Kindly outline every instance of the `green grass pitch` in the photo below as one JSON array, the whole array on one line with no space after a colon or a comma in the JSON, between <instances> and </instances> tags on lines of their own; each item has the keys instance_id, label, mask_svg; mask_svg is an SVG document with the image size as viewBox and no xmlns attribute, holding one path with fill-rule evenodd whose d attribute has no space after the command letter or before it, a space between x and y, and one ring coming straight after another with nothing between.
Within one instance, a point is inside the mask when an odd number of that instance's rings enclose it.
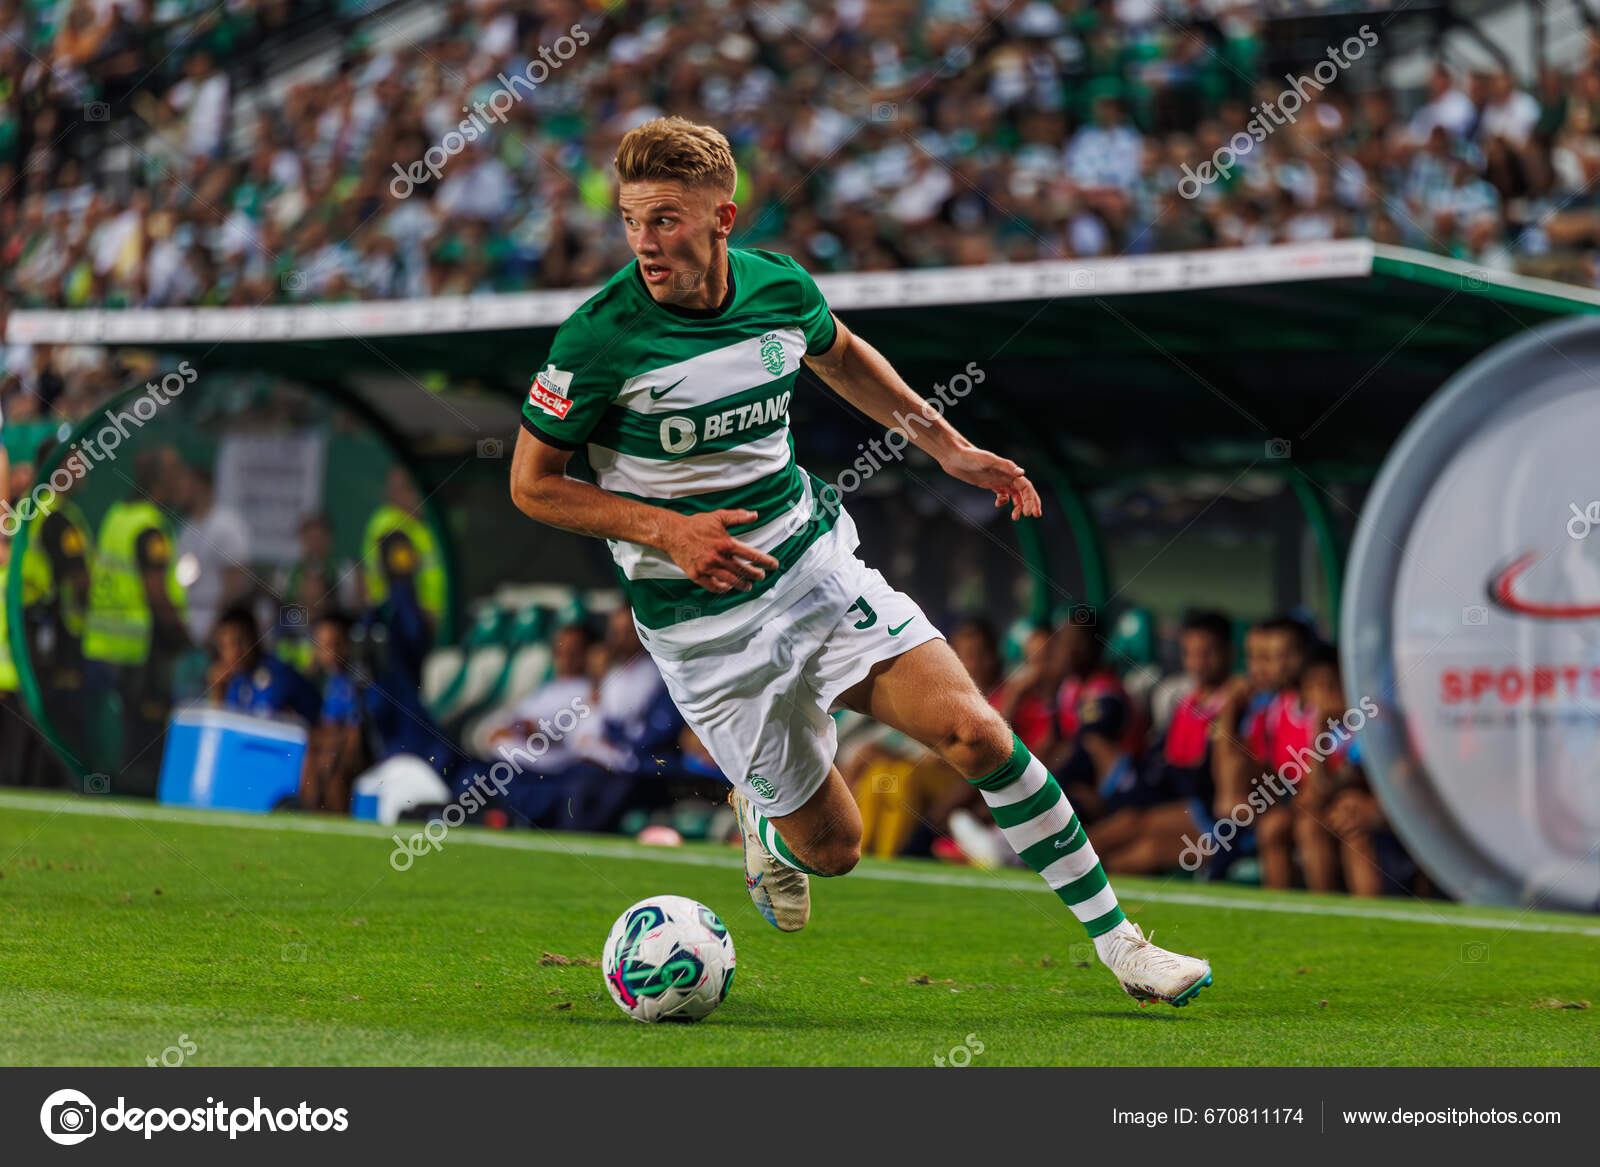
<instances>
[{"instance_id":1,"label":"green grass pitch","mask_svg":"<svg viewBox=\"0 0 1600 1167\"><path fill-rule=\"evenodd\" d=\"M1591 1065L1600 1060L1600 1010L1579 1004L1599 995L1600 920L1390 899L1379 904L1157 880L1117 880L1123 906L1159 943L1211 959L1217 982L1186 1009L1136 1006L1094 960L1078 925L1027 872L980 873L916 862L864 863L847 878L816 882L814 923L801 935L778 934L747 903L736 849L697 845L663 852L619 839L460 830L402 874L390 868L390 831L341 820L199 814L100 798L0 792L0 1065L142 1065L153 1056L205 1065L932 1065L971 1038L972 1065ZM610 1001L593 962L613 919L631 902L664 892L703 900L731 927L739 970L728 1002L698 1026L646 1026L629 1021Z\"/></svg>"}]
</instances>

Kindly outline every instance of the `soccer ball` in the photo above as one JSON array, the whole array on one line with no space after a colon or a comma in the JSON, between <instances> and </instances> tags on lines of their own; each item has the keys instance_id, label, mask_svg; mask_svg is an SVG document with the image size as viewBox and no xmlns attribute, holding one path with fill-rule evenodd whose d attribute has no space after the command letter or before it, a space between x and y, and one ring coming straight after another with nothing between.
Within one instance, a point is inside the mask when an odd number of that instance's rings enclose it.
<instances>
[{"instance_id":1,"label":"soccer ball","mask_svg":"<svg viewBox=\"0 0 1600 1167\"><path fill-rule=\"evenodd\" d=\"M612 926L603 951L602 964L605 983L615 1003L633 1019L644 1022L699 1020L709 1015L729 994L735 971L735 950L726 926L709 908L685 896L663 895L645 899L626 909Z\"/></svg>"}]
</instances>

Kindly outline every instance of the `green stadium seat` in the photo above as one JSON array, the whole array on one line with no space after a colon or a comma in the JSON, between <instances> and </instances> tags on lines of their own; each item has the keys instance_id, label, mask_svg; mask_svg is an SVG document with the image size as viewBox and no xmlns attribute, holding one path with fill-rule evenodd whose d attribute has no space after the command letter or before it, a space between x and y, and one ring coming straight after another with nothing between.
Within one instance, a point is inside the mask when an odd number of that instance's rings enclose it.
<instances>
[{"instance_id":1,"label":"green stadium seat","mask_svg":"<svg viewBox=\"0 0 1600 1167\"><path fill-rule=\"evenodd\" d=\"M504 643L514 613L492 604L483 605L460 645L461 658L457 671L435 701L429 703L430 712L441 721L457 711L478 700L499 675L503 667L506 654ZM425 663L425 692L428 687L426 680L428 667Z\"/></svg>"},{"instance_id":2,"label":"green stadium seat","mask_svg":"<svg viewBox=\"0 0 1600 1167\"><path fill-rule=\"evenodd\" d=\"M1153 614L1144 608L1129 608L1120 615L1113 625L1109 639L1109 650L1117 671L1123 672L1133 665L1151 665L1156 661L1156 622Z\"/></svg>"}]
</instances>

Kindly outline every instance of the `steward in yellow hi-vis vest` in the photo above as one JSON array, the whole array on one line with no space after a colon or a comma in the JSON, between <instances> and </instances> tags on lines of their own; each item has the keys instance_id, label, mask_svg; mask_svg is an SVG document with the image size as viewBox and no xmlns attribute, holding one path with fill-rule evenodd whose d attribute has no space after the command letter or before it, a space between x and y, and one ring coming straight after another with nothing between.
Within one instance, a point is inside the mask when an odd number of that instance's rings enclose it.
<instances>
[{"instance_id":1,"label":"steward in yellow hi-vis vest","mask_svg":"<svg viewBox=\"0 0 1600 1167\"><path fill-rule=\"evenodd\" d=\"M441 553L431 530L415 517L422 507L408 475L401 467L391 468L386 484L386 502L372 515L365 530L362 546L362 566L368 605L375 607L385 603L396 580L407 580L414 587L416 600L437 632L445 605L445 574Z\"/></svg>"},{"instance_id":2,"label":"steward in yellow hi-vis vest","mask_svg":"<svg viewBox=\"0 0 1600 1167\"><path fill-rule=\"evenodd\" d=\"M73 751L81 750L85 705L85 666L83 642L86 631L92 560L92 529L86 515L69 495L70 489L45 499L31 524L26 551L21 558L22 586L21 597L29 658L37 681L43 712L63 742ZM42 448L36 464L45 467L47 454Z\"/></svg>"},{"instance_id":3,"label":"steward in yellow hi-vis vest","mask_svg":"<svg viewBox=\"0 0 1600 1167\"><path fill-rule=\"evenodd\" d=\"M153 793L161 756L161 742L172 703L175 664L191 644L185 622L185 595L177 579L172 526L161 504L170 498L181 465L171 450L160 448L141 451L135 463L135 487L108 509L100 525L92 568L84 640L90 702L113 691L121 701L120 741L101 741L93 752L96 762L117 775L119 788L130 793ZM103 717L97 720L100 730L111 730Z\"/></svg>"}]
</instances>

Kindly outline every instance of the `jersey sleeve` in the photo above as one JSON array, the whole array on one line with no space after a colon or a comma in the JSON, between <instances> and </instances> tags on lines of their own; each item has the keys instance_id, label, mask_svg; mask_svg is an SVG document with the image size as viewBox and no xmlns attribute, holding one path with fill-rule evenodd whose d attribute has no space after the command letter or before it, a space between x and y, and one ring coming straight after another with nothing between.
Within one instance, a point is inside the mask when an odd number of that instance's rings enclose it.
<instances>
[{"instance_id":1,"label":"jersey sleeve","mask_svg":"<svg viewBox=\"0 0 1600 1167\"><path fill-rule=\"evenodd\" d=\"M830 308L811 275L797 265L802 286L802 307L803 329L806 337L808 355L818 355L832 348L835 342L837 330Z\"/></svg>"},{"instance_id":2,"label":"jersey sleeve","mask_svg":"<svg viewBox=\"0 0 1600 1167\"><path fill-rule=\"evenodd\" d=\"M522 408L523 427L540 439L561 449L577 449L585 442L619 388L602 345L597 340L588 321L576 317L563 324L555 336L545 365L534 375Z\"/></svg>"},{"instance_id":3,"label":"jersey sleeve","mask_svg":"<svg viewBox=\"0 0 1600 1167\"><path fill-rule=\"evenodd\" d=\"M817 355L825 352L834 345L837 330L830 308L812 276L801 264L790 256L779 253L767 253L792 268L799 286L801 326L807 342L806 355Z\"/></svg>"}]
</instances>

